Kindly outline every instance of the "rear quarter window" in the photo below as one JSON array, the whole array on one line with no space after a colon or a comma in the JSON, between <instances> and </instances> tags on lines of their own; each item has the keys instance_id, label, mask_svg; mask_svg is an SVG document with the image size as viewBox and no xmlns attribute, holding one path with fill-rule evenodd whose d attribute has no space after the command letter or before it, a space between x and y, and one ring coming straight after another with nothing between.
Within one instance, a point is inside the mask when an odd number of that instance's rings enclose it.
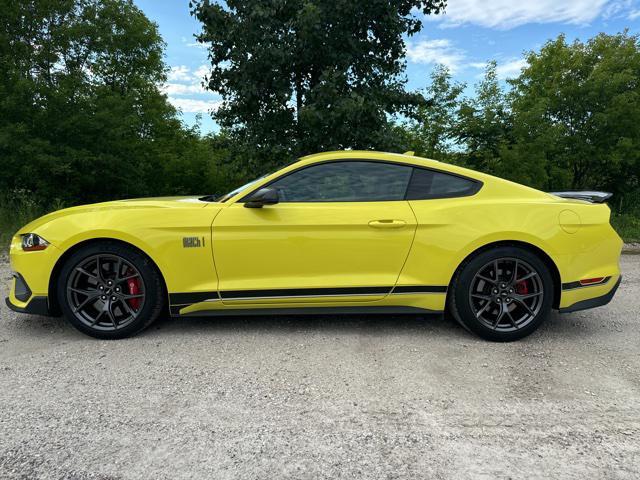
<instances>
[{"instance_id":1,"label":"rear quarter window","mask_svg":"<svg viewBox=\"0 0 640 480\"><path fill-rule=\"evenodd\" d=\"M467 196L475 194L481 188L482 183L478 181L460 176L442 172L420 168L415 168L407 191L406 200L413 200L447 198Z\"/></svg>"}]
</instances>

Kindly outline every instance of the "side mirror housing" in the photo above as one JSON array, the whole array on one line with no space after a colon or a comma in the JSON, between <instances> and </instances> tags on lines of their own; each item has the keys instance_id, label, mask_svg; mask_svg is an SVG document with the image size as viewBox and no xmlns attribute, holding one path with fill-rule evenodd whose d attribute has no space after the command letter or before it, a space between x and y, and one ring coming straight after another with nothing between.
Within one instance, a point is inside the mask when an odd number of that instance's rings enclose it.
<instances>
[{"instance_id":1,"label":"side mirror housing","mask_svg":"<svg viewBox=\"0 0 640 480\"><path fill-rule=\"evenodd\" d=\"M244 208L261 208L265 205L271 205L279 203L279 198L277 190L272 188L261 188L254 193L244 204Z\"/></svg>"}]
</instances>

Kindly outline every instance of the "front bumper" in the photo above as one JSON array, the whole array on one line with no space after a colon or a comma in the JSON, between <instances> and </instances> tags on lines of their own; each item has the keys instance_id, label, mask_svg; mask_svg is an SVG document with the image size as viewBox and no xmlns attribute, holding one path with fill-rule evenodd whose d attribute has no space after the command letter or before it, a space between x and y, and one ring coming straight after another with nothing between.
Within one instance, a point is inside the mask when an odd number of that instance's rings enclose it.
<instances>
[{"instance_id":1,"label":"front bumper","mask_svg":"<svg viewBox=\"0 0 640 480\"><path fill-rule=\"evenodd\" d=\"M47 316L51 315L47 296L41 296L33 295L31 289L24 278L20 273L15 272L13 275L13 281L11 287L9 296L5 300L8 307L15 312L22 313Z\"/></svg>"},{"instance_id":2,"label":"front bumper","mask_svg":"<svg viewBox=\"0 0 640 480\"><path fill-rule=\"evenodd\" d=\"M622 276L620 275L617 281L612 289L607 293L603 295L593 298L586 299L573 304L567 307L558 309L560 313L568 313L583 310L594 308L608 304L614 296L622 280Z\"/></svg>"}]
</instances>

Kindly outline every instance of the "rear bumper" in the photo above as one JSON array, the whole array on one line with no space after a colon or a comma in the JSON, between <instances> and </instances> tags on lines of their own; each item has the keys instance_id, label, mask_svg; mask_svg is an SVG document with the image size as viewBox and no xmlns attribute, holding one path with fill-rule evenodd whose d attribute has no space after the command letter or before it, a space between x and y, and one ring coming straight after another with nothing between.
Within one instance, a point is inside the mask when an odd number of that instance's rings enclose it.
<instances>
[{"instance_id":1,"label":"rear bumper","mask_svg":"<svg viewBox=\"0 0 640 480\"><path fill-rule=\"evenodd\" d=\"M622 280L622 276L619 276L617 281L613 287L609 292L603 295L593 298L583 300L566 307L558 309L560 313L568 313L583 310L594 308L608 304L614 296Z\"/></svg>"},{"instance_id":2,"label":"rear bumper","mask_svg":"<svg viewBox=\"0 0 640 480\"><path fill-rule=\"evenodd\" d=\"M47 316L51 316L51 314L48 305L48 297L43 297L37 296L32 298L25 306L21 307L12 303L10 298L8 296L5 300L8 307L15 312L36 315Z\"/></svg>"}]
</instances>

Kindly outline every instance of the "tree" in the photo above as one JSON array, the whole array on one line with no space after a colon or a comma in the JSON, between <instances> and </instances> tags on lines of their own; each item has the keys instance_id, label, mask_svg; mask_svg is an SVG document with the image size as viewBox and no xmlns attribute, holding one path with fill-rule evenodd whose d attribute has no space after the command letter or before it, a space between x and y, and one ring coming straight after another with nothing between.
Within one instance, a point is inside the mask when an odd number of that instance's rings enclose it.
<instances>
[{"instance_id":1,"label":"tree","mask_svg":"<svg viewBox=\"0 0 640 480\"><path fill-rule=\"evenodd\" d=\"M431 83L425 90L424 94L426 102L418 107L415 119L408 127L409 142L412 148L418 155L439 160L451 159L453 146L457 130L457 116L461 101L460 97L466 87L465 84L452 81L452 75L447 67L440 65L431 74Z\"/></svg>"},{"instance_id":2,"label":"tree","mask_svg":"<svg viewBox=\"0 0 640 480\"><path fill-rule=\"evenodd\" d=\"M45 202L58 198L67 203L182 191L193 186L194 181L162 174L187 161L196 166L195 156L205 154L199 146L200 136L183 128L173 108L158 88L165 79L164 45L157 28L130 0L26 0L18 2L2 1L0 35L0 155L2 165L0 188L3 193L23 189Z\"/></svg>"},{"instance_id":3,"label":"tree","mask_svg":"<svg viewBox=\"0 0 640 480\"><path fill-rule=\"evenodd\" d=\"M458 111L458 119L455 129L456 140L464 149L464 157L469 166L487 172L494 173L500 160L501 149L508 140L510 129L509 110L504 91L498 80L496 68L496 62L489 62L486 68L484 78L476 85L474 98L463 100Z\"/></svg>"},{"instance_id":4,"label":"tree","mask_svg":"<svg viewBox=\"0 0 640 480\"><path fill-rule=\"evenodd\" d=\"M191 4L193 15L202 23L203 29L197 40L208 46L212 69L205 82L208 88L223 94L223 103L214 115L219 124L238 142L265 155L280 159L322 150L345 148L388 148L396 142L395 132L389 116L408 113L422 102L422 96L405 91L404 67L405 35L411 35L421 30L421 21L411 13L416 8L426 14L439 13L445 7L445 0L411 1L372 0L365 2L346 0L229 0L223 4L206 0L193 0Z\"/></svg>"},{"instance_id":5,"label":"tree","mask_svg":"<svg viewBox=\"0 0 640 480\"><path fill-rule=\"evenodd\" d=\"M526 57L528 64L519 77L511 82L513 87L511 102L513 112L514 144L504 159L513 165L517 161L538 165L539 174L529 182L538 188L555 189L604 189L614 192L619 201L639 190L640 159L640 45L638 36L625 32L615 35L600 34L585 43L578 41L568 44L564 35L546 43L539 52L529 52Z\"/></svg>"}]
</instances>

